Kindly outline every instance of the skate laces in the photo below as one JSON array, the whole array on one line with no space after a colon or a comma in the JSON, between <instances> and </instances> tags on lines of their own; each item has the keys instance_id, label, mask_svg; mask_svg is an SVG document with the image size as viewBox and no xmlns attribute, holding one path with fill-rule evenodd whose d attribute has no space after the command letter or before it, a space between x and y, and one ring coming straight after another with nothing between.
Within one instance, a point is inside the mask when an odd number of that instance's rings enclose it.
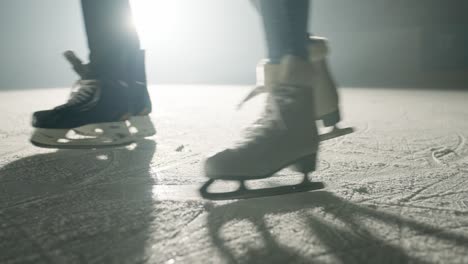
<instances>
[{"instance_id":1,"label":"skate laces","mask_svg":"<svg viewBox=\"0 0 468 264\"><path fill-rule=\"evenodd\" d=\"M87 64L83 64L82 60L78 57L76 55L73 51L67 50L69 51L64 52L63 55L66 59L72 66L75 72L79 75L81 79L87 79L87 76L89 76L90 70L88 65Z\"/></svg>"},{"instance_id":2,"label":"skate laces","mask_svg":"<svg viewBox=\"0 0 468 264\"><path fill-rule=\"evenodd\" d=\"M286 107L295 101L291 97L292 92L294 92L295 88L287 86L282 86L279 91L270 93L266 103L265 109L263 113L260 118L251 125L251 126L244 130L244 139L236 144L237 147L246 147L249 143L256 142L259 138L267 136L271 134L271 132L288 129L282 117L280 109ZM257 86L254 90L258 90ZM266 91L260 91L265 93ZM255 96L260 93L258 93L253 96Z\"/></svg>"},{"instance_id":3,"label":"skate laces","mask_svg":"<svg viewBox=\"0 0 468 264\"><path fill-rule=\"evenodd\" d=\"M82 63L81 59L78 58L73 51L64 51L64 56L67 60L72 66L75 71L81 78L80 80L76 81L72 87L70 95L68 101L63 105L56 108L62 108L71 106L80 105L92 101L95 95L99 88L99 81L95 79L87 79L87 76L89 76L89 69L88 65Z\"/></svg>"},{"instance_id":4,"label":"skate laces","mask_svg":"<svg viewBox=\"0 0 468 264\"><path fill-rule=\"evenodd\" d=\"M257 96L263 93L266 93L267 91L267 90L266 86L255 86L244 99L243 99L237 106L238 111L245 103Z\"/></svg>"},{"instance_id":5,"label":"skate laces","mask_svg":"<svg viewBox=\"0 0 468 264\"><path fill-rule=\"evenodd\" d=\"M66 107L74 106L79 105L93 101L97 92L98 92L99 86L99 81L97 80L78 80L74 85L72 89L72 92L69 99L68 100L64 105L57 107L58 109Z\"/></svg>"},{"instance_id":6,"label":"skate laces","mask_svg":"<svg viewBox=\"0 0 468 264\"><path fill-rule=\"evenodd\" d=\"M273 107L269 105L271 100L270 97L267 100L267 104L265 109L261 117L254 122L250 127L245 129L244 134L247 135L254 134L256 129L257 129L264 123L263 120L267 115L268 117L267 113L273 113L275 112L271 110ZM267 92L266 86L261 85L263 86L257 86L252 89L247 95L237 106L237 110L240 110L244 104L248 102L248 101L261 94Z\"/></svg>"}]
</instances>

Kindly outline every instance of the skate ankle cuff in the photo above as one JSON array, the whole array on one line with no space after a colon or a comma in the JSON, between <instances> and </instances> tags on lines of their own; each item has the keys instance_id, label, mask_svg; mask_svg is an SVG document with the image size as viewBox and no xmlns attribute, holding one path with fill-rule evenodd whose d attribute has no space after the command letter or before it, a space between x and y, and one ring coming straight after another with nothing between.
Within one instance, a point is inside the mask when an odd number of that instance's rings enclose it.
<instances>
[{"instance_id":1,"label":"skate ankle cuff","mask_svg":"<svg viewBox=\"0 0 468 264\"><path fill-rule=\"evenodd\" d=\"M318 61L324 60L327 56L329 52L328 44L328 40L326 38L316 37L310 37L309 40L308 49L309 57L309 61L313 62Z\"/></svg>"},{"instance_id":2,"label":"skate ankle cuff","mask_svg":"<svg viewBox=\"0 0 468 264\"><path fill-rule=\"evenodd\" d=\"M309 61L293 55L287 55L282 58L282 60L278 70L278 83L285 85L290 85L297 86L301 87L310 86L311 81L311 77L310 72L313 71L311 63Z\"/></svg>"}]
</instances>

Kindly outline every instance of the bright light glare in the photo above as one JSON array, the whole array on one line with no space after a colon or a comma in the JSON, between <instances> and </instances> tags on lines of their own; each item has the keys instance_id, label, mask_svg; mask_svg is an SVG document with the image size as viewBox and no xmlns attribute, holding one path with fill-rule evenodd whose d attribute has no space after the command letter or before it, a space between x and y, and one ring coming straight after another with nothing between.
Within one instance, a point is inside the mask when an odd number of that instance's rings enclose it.
<instances>
[{"instance_id":1,"label":"bright light glare","mask_svg":"<svg viewBox=\"0 0 468 264\"><path fill-rule=\"evenodd\" d=\"M180 1L172 0L163 0L159 1L155 0L131 0L131 4L133 13L133 19L141 40L142 46L144 48L155 45L157 41L161 42L162 41L166 42L170 40L180 26L181 22ZM161 36L165 36L163 40L161 40Z\"/></svg>"}]
</instances>

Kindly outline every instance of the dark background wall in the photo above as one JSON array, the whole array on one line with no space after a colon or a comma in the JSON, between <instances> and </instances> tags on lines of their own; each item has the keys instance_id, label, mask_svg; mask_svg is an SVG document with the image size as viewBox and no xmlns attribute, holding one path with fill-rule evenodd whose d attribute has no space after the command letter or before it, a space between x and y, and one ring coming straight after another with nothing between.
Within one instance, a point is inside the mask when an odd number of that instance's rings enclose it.
<instances>
[{"instance_id":1,"label":"dark background wall","mask_svg":"<svg viewBox=\"0 0 468 264\"><path fill-rule=\"evenodd\" d=\"M357 86L411 86L434 87L468 87L468 1L456 0L414 0L410 1L398 0L356 0L352 1L316 1L314 16L314 29L330 38L333 51L332 64L341 82L346 85Z\"/></svg>"},{"instance_id":2,"label":"dark background wall","mask_svg":"<svg viewBox=\"0 0 468 264\"><path fill-rule=\"evenodd\" d=\"M68 86L74 77L65 63L60 56L61 51L68 48L84 51L84 31L81 26L81 17L79 1L61 0L9 0L0 2L0 32L1 36L0 47L0 89L7 89L41 87Z\"/></svg>"},{"instance_id":3,"label":"dark background wall","mask_svg":"<svg viewBox=\"0 0 468 264\"><path fill-rule=\"evenodd\" d=\"M328 37L332 46L331 64L339 83L344 86L411 86L451 88L468 86L468 2L463 0L374 0L328 1L314 1L311 29L314 33ZM143 36L148 53L148 74L151 83L216 83L249 84L254 82L254 65L264 55L264 45L260 26L256 14L247 1L217 0L170 0L174 5L154 10L155 24L151 26L153 35ZM15 0L0 2L0 89L7 89L69 86L76 77L61 56L61 52L71 48L83 56L87 54L79 0Z\"/></svg>"}]
</instances>

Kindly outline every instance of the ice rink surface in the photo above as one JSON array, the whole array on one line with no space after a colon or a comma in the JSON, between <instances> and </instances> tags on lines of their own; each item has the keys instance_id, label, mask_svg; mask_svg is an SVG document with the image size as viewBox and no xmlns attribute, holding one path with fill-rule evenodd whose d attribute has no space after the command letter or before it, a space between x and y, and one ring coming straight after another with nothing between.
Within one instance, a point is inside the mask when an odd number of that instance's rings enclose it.
<instances>
[{"instance_id":1,"label":"ice rink surface","mask_svg":"<svg viewBox=\"0 0 468 264\"><path fill-rule=\"evenodd\" d=\"M193 86L158 86L151 89L155 110L152 117L158 131L158 135L127 148L100 150L60 150L40 149L29 144L31 112L35 110L46 109L65 101L69 89L56 89L0 92L0 259L0 263L318 263L468 263L468 96L468 92L394 89L341 89L344 124L355 126L357 131L353 134L321 144L318 170L312 176L328 185L323 191L238 201L212 202L200 198L196 190L205 181L201 169L204 156L228 146L241 134L242 129L259 115L264 97L258 97L238 111L234 108L248 91L249 87ZM270 186L299 182L301 177L287 169L262 184ZM221 183L216 187L221 189L230 187Z\"/></svg>"}]
</instances>

